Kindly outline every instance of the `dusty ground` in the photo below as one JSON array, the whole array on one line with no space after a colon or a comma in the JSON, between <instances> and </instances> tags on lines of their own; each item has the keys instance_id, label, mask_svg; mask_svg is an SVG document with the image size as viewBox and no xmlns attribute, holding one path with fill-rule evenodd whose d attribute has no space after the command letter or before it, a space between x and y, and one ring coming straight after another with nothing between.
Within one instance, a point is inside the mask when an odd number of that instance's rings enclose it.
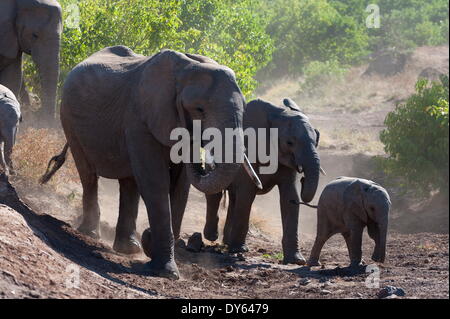
<instances>
[{"instance_id":1,"label":"dusty ground","mask_svg":"<svg viewBox=\"0 0 450 319\"><path fill-rule=\"evenodd\" d=\"M116 254L110 249L118 212L118 190L116 181L101 180L100 199L102 214L102 241L95 241L74 231L80 220L80 185L69 181L42 187L34 181L46 164L47 159L43 159L42 167L32 166L38 153L33 138L26 141L23 134L17 149L18 157L29 160L18 170L24 174L10 179L24 205L13 191L0 182L0 203L6 203L16 210L0 205L0 298L262 298L375 298L380 288L367 288L366 283L369 273L351 274L345 267L348 261L344 240L338 236L332 238L323 249L322 258L324 269L317 267L310 269L293 265L286 266L279 263L281 247L281 224L277 191L258 197L254 204L248 241L250 252L242 256L224 254L212 243L201 253L193 253L177 248L176 256L182 277L178 282L146 276L143 266L147 259L143 254L129 257ZM358 78L364 67L355 68L347 81L332 88L318 101L298 101L297 91L299 86L293 81L281 83L268 90L263 97L277 103L285 96L291 96L303 105L312 122L322 133L320 153L323 166L329 174L320 181L318 195L327 182L341 175L369 178L379 181L383 178L373 170L372 155L383 155L383 148L378 139L385 115L399 102L412 93L417 76L423 68L431 65L448 73L448 47L423 47L415 52L403 73L388 79L372 77L363 81ZM390 190L394 206L391 218L386 264L380 265L380 287L391 285L404 289L408 298L449 298L449 271L448 200L431 197L420 204L412 198L397 197L396 188ZM193 233L203 231L206 200L197 192L192 190L183 223L184 240ZM316 218L314 210L302 207L300 220L301 248L306 258L314 240ZM145 209L141 203L138 224L139 233L148 226ZM366 236L363 249L365 260L369 264L373 244ZM45 132L34 132L42 140L46 139ZM52 145L50 153L54 154L59 147ZM26 150L32 153L29 158L23 155ZM62 175L70 176L68 168ZM358 107L348 107L353 102Z\"/></svg>"},{"instance_id":2,"label":"dusty ground","mask_svg":"<svg viewBox=\"0 0 450 319\"><path fill-rule=\"evenodd\" d=\"M212 246L199 253L192 253L178 248L176 255L182 278L178 282L146 276L143 267L146 258L141 255L130 258L116 254L107 246L81 235L67 224L47 215L35 214L13 196L6 202L22 213L0 206L0 287L0 297L7 298L375 298L379 289L366 287L367 274L351 274L344 268L348 262L345 246L341 238L333 238L327 245L322 256L323 267L309 268L292 265L287 266L279 264L279 244L260 234L253 234L249 239L251 252L242 257L223 254ZM393 285L405 290L407 298L449 298L448 273L448 235L422 233L413 235L389 234L387 263L380 266L380 286ZM373 244L365 238L364 244L364 256L368 261ZM301 241L302 250L306 253L311 248L312 240L308 238Z\"/></svg>"}]
</instances>

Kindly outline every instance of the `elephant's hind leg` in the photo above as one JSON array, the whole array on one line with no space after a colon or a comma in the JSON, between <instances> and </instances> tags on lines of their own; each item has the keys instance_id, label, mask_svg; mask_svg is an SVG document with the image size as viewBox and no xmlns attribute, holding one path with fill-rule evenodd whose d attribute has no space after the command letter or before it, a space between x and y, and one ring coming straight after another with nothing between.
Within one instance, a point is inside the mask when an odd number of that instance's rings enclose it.
<instances>
[{"instance_id":1,"label":"elephant's hind leg","mask_svg":"<svg viewBox=\"0 0 450 319\"><path fill-rule=\"evenodd\" d=\"M4 147L3 142L1 136L0 137L0 168L2 168L8 176L8 170L4 157Z\"/></svg>"},{"instance_id":2,"label":"elephant's hind leg","mask_svg":"<svg viewBox=\"0 0 450 319\"><path fill-rule=\"evenodd\" d=\"M16 129L14 128L10 128L12 129L7 129L3 130L2 134L4 139L4 147L3 151L4 157L4 161L6 164L6 169L4 170L9 170L10 174L14 174L14 168L12 160L12 154L16 136Z\"/></svg>"},{"instance_id":3,"label":"elephant's hind leg","mask_svg":"<svg viewBox=\"0 0 450 319\"><path fill-rule=\"evenodd\" d=\"M69 144L77 169L83 189L82 203L83 205L83 213L82 222L78 228L78 231L93 238L99 238L100 236L99 226L100 218L100 209L98 203L98 176L90 165L82 149L77 141L73 138L68 140Z\"/></svg>"},{"instance_id":4,"label":"elephant's hind leg","mask_svg":"<svg viewBox=\"0 0 450 319\"><path fill-rule=\"evenodd\" d=\"M138 208L140 196L134 178L125 178L119 180L120 188L120 196L119 215L116 229L116 233L113 248L117 252L125 254L132 254L139 253L141 249L141 246L136 234L136 221L138 213Z\"/></svg>"},{"instance_id":5,"label":"elephant's hind leg","mask_svg":"<svg viewBox=\"0 0 450 319\"><path fill-rule=\"evenodd\" d=\"M319 261L321 251L323 247L326 242L333 234L331 228L328 224L328 220L320 215L320 212L318 212L317 233L315 241L312 249L310 255L307 265L311 267L314 266L319 266L321 265Z\"/></svg>"}]
</instances>

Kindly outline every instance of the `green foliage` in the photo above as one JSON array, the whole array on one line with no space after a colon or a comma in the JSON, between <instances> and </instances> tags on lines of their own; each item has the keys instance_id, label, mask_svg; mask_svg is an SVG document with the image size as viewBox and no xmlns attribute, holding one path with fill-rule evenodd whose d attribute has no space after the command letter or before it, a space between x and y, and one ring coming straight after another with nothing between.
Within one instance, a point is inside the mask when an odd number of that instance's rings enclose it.
<instances>
[{"instance_id":1,"label":"green foliage","mask_svg":"<svg viewBox=\"0 0 450 319\"><path fill-rule=\"evenodd\" d=\"M275 71L280 74L296 74L301 73L306 65L313 61L325 62L330 60L345 64L353 63L366 53L366 48L368 44L368 37L363 26L350 16L342 15L328 0L274 0L268 8L272 13L267 31L274 40L276 49L274 53L272 64L266 69L266 73L271 74Z\"/></svg>"},{"instance_id":2,"label":"green foliage","mask_svg":"<svg viewBox=\"0 0 450 319\"><path fill-rule=\"evenodd\" d=\"M381 132L380 139L385 145L385 150L390 156L381 163L389 176L400 178L405 188L415 190L419 196L427 196L432 190L439 190L443 192L448 192L449 172L449 80L447 76L442 76L441 82L433 82L430 86L427 80L419 80L416 85L416 94L412 95L405 103L397 106L395 110L388 114L385 121L386 129Z\"/></svg>"},{"instance_id":3,"label":"green foliage","mask_svg":"<svg viewBox=\"0 0 450 319\"><path fill-rule=\"evenodd\" d=\"M272 41L265 32L265 24L253 10L254 0L235 1L229 0L163 0L60 0L64 14L64 21L74 21L70 8L74 3L79 7L80 19L78 27L65 27L62 37L61 58L61 82L75 65L95 52L108 46L121 45L127 46L137 53L149 56L163 48L206 55L235 70L240 87L246 95L250 95L257 84L253 77L257 70L269 62L272 51ZM25 66L26 73L32 80L28 83L32 88L38 79L32 63L28 61Z\"/></svg>"},{"instance_id":4,"label":"green foliage","mask_svg":"<svg viewBox=\"0 0 450 319\"><path fill-rule=\"evenodd\" d=\"M316 95L320 94L320 90L324 88L324 84L332 80L337 81L341 80L346 73L346 69L341 66L336 60L332 60L324 62L314 61L308 64L304 69L304 82L301 86L301 93L313 94Z\"/></svg>"},{"instance_id":5,"label":"green foliage","mask_svg":"<svg viewBox=\"0 0 450 319\"><path fill-rule=\"evenodd\" d=\"M369 33L371 37L371 49L377 50L389 47L394 47L401 50L413 48L417 46L430 45L438 45L448 43L448 20L449 22L448 8L449 4L447 0L435 0L431 1L411 0L379 0L373 2L379 5L381 16L381 29L371 29Z\"/></svg>"}]
</instances>

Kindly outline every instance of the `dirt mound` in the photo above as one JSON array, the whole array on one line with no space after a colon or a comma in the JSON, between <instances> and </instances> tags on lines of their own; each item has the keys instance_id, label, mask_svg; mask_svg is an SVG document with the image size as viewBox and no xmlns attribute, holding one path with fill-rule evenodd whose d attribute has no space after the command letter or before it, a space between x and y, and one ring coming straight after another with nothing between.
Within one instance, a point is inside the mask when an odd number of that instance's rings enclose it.
<instances>
[{"instance_id":1,"label":"dirt mound","mask_svg":"<svg viewBox=\"0 0 450 319\"><path fill-rule=\"evenodd\" d=\"M146 276L143 266L146 260L142 255L128 257L117 255L106 246L76 232L68 224L48 215L35 213L19 199L14 188L3 178L0 182L0 202L13 208L0 205L0 286L0 297L7 298L202 298L376 298L379 288L370 288L366 285L367 273L351 273L344 267L349 263L343 238L332 238L325 247L322 255L323 269L280 264L280 245L256 234L251 235L249 241L250 252L244 256L225 254L218 245L207 246L199 253L191 253L182 248L175 251L182 278L178 282ZM395 284L406 291L406 298L448 298L448 235L419 234L414 236L391 234L388 243L388 263L380 266L380 286ZM364 256L368 261L373 245L366 236L364 240ZM301 243L303 252L311 250L312 238L304 238Z\"/></svg>"}]
</instances>

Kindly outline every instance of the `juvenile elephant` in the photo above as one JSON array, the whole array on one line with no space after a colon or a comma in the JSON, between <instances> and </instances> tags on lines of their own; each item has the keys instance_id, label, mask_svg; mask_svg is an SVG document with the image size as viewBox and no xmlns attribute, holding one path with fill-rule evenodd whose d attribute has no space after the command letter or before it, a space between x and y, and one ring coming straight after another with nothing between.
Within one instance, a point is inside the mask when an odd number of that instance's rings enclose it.
<instances>
[{"instance_id":1,"label":"juvenile elephant","mask_svg":"<svg viewBox=\"0 0 450 319\"><path fill-rule=\"evenodd\" d=\"M375 249L371 259L377 262L385 262L386 239L388 226L388 217L391 205L390 197L384 188L372 181L363 179L347 177L340 177L327 185L320 196L317 214L318 218L317 225L317 236L307 265L313 266L320 265L319 258L321 250L325 242L333 235L340 232L344 237L348 248L351 266L356 266L360 265L362 258L362 237L365 226L367 226L369 235L375 242Z\"/></svg>"},{"instance_id":2,"label":"juvenile elephant","mask_svg":"<svg viewBox=\"0 0 450 319\"><path fill-rule=\"evenodd\" d=\"M114 248L117 252L134 253L141 249L135 234L139 195L143 198L147 209L152 239L150 246L152 259L148 266L149 273L178 279L179 274L174 258L174 241L179 235L181 222L187 200L190 183L204 193L217 193L229 185L242 165L236 162L217 165L215 169L205 174L200 163L185 163L175 164L170 157L171 148L177 141L170 138L172 131L176 128L185 128L192 134L194 120L201 121L202 129L215 128L224 134L225 129L242 129L242 115L245 101L232 70L206 57L165 50L151 57L140 56L122 45L101 50L76 66L69 74L64 85L61 107L61 121L68 143L61 154L55 158L57 165L42 178L43 182L47 181L63 163L69 146L71 149L83 188L83 221L78 230L98 238L100 213L97 194L99 176L120 180L120 204ZM238 138L243 145L242 133ZM190 145L193 151L201 152ZM244 152L236 147L235 152Z\"/></svg>"},{"instance_id":3,"label":"juvenile elephant","mask_svg":"<svg viewBox=\"0 0 450 319\"><path fill-rule=\"evenodd\" d=\"M11 158L12 151L14 146L21 116L20 105L12 91L4 86L0 85L0 167L2 167L7 175L11 172L13 172L13 164Z\"/></svg>"},{"instance_id":4,"label":"juvenile elephant","mask_svg":"<svg viewBox=\"0 0 450 319\"><path fill-rule=\"evenodd\" d=\"M268 193L274 186L278 186L280 197L280 202L283 232L282 244L284 255L284 263L306 264L306 261L301 254L298 247L298 224L300 195L303 202L310 202L315 195L319 180L320 164L320 159L316 149L319 141L319 132L312 127L308 118L291 99L285 99L283 108L258 99L247 104L244 115L244 128L264 129L277 128L279 141L278 158L279 166L274 174L259 175L263 186L263 190L258 190L242 169L228 188L229 198L229 203L224 232L223 242L228 246L230 252L240 252L247 251L245 241L248 230L251 207L256 195ZM223 193L218 193L213 195L207 195L207 215L204 233L206 239L213 241L218 239L218 210ZM253 166L257 169L262 165L259 156ZM267 133L264 143L269 144L269 137ZM301 193L299 189L299 182L301 182ZM304 177L300 178L303 172Z\"/></svg>"},{"instance_id":5,"label":"juvenile elephant","mask_svg":"<svg viewBox=\"0 0 450 319\"><path fill-rule=\"evenodd\" d=\"M54 0L0 0L0 84L6 85L18 98L22 82L22 53L30 54L40 73L42 113L53 116L55 111L57 85L59 74L60 39L62 30L62 14L60 5Z\"/></svg>"}]
</instances>

